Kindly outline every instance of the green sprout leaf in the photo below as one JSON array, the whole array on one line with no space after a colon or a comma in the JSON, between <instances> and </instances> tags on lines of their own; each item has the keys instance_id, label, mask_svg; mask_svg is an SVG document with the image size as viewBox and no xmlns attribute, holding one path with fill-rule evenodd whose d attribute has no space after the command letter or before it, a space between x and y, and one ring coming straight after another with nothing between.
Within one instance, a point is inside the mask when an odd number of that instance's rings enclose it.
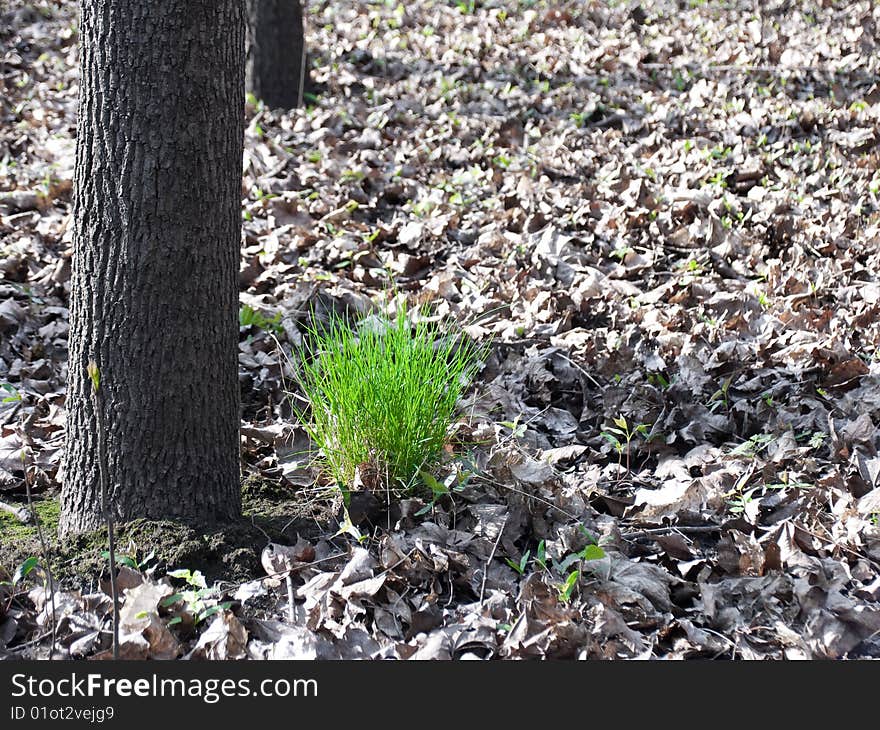
<instances>
[{"instance_id":1,"label":"green sprout leaf","mask_svg":"<svg viewBox=\"0 0 880 730\"><path fill-rule=\"evenodd\" d=\"M534 561L544 570L548 570L547 561L545 540L541 540L537 548L536 555Z\"/></svg>"},{"instance_id":2,"label":"green sprout leaf","mask_svg":"<svg viewBox=\"0 0 880 730\"><path fill-rule=\"evenodd\" d=\"M100 383L100 372L97 363L94 361L90 361L87 366L87 371L92 383L93 389L96 393L99 391Z\"/></svg>"},{"instance_id":3,"label":"green sprout leaf","mask_svg":"<svg viewBox=\"0 0 880 730\"><path fill-rule=\"evenodd\" d=\"M449 494L450 490L443 484L438 481L433 475L426 471L420 471L420 476L424 484L429 487L435 499Z\"/></svg>"},{"instance_id":4,"label":"green sprout leaf","mask_svg":"<svg viewBox=\"0 0 880 730\"><path fill-rule=\"evenodd\" d=\"M137 571L139 567L136 561L131 556L123 554L115 554L115 562L120 565L124 565ZM108 550L103 550L101 554L104 559L109 559L110 554Z\"/></svg>"},{"instance_id":5,"label":"green sprout leaf","mask_svg":"<svg viewBox=\"0 0 880 730\"><path fill-rule=\"evenodd\" d=\"M599 560L606 557L606 553L602 548L595 544L591 544L586 546L580 554L582 559L586 561Z\"/></svg>"},{"instance_id":6,"label":"green sprout leaf","mask_svg":"<svg viewBox=\"0 0 880 730\"><path fill-rule=\"evenodd\" d=\"M176 593L163 599L162 600L159 605L163 608L169 607L184 599L184 595L181 593Z\"/></svg>"},{"instance_id":7,"label":"green sprout leaf","mask_svg":"<svg viewBox=\"0 0 880 730\"><path fill-rule=\"evenodd\" d=\"M23 399L21 395L11 384L5 383L0 384L0 389L10 394L0 399L0 403L10 403L19 402Z\"/></svg>"},{"instance_id":8,"label":"green sprout leaf","mask_svg":"<svg viewBox=\"0 0 880 730\"><path fill-rule=\"evenodd\" d=\"M580 577L580 571L576 570L569 573L565 581L558 586L559 599L564 603L568 603Z\"/></svg>"},{"instance_id":9,"label":"green sprout leaf","mask_svg":"<svg viewBox=\"0 0 880 730\"><path fill-rule=\"evenodd\" d=\"M24 579L29 574L30 574L39 563L39 559L32 555L22 562L17 568L12 579L12 584L16 585Z\"/></svg>"}]
</instances>

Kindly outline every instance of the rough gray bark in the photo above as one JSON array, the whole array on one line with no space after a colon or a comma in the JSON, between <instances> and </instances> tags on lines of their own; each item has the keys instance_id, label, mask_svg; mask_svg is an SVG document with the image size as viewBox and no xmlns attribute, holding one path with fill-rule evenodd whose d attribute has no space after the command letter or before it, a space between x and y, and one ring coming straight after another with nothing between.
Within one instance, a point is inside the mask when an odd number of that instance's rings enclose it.
<instances>
[{"instance_id":1,"label":"rough gray bark","mask_svg":"<svg viewBox=\"0 0 880 730\"><path fill-rule=\"evenodd\" d=\"M301 104L307 73L302 8L299 0L247 0L248 18L248 32L246 74L246 89L270 108L297 109Z\"/></svg>"},{"instance_id":2,"label":"rough gray bark","mask_svg":"<svg viewBox=\"0 0 880 730\"><path fill-rule=\"evenodd\" d=\"M67 436L61 522L62 534L90 529L102 524L97 458L97 422L90 396L87 362L94 360L99 367L112 509L116 520L173 518L201 525L236 517L240 513L237 291L243 139L245 9L241 0L81 0L81 79L75 176L73 277L71 285Z\"/></svg>"}]
</instances>

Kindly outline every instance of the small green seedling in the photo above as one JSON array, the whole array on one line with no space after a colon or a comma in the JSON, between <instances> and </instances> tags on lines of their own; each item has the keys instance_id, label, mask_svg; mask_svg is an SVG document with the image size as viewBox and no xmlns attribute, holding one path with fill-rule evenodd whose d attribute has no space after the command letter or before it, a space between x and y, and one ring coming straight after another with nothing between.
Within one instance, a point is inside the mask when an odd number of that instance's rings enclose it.
<instances>
[{"instance_id":1,"label":"small green seedling","mask_svg":"<svg viewBox=\"0 0 880 730\"><path fill-rule=\"evenodd\" d=\"M193 624L198 624L216 613L227 609L232 605L231 601L218 603L219 591L216 587L209 589L203 574L198 570L179 569L168 572L168 576L184 580L190 588L171 595L161 601L160 606L167 608L183 601L185 611L193 616ZM182 617L176 616L168 622L169 626L182 622Z\"/></svg>"},{"instance_id":2,"label":"small green seedling","mask_svg":"<svg viewBox=\"0 0 880 730\"><path fill-rule=\"evenodd\" d=\"M771 442L775 440L774 436L770 434L755 434L747 440L730 451L730 454L736 456L744 456L753 457L768 447Z\"/></svg>"},{"instance_id":3,"label":"small green seedling","mask_svg":"<svg viewBox=\"0 0 880 730\"><path fill-rule=\"evenodd\" d=\"M585 561L601 560L607 556L605 552L598 544L588 544L579 554L580 558Z\"/></svg>"},{"instance_id":4,"label":"small green seedling","mask_svg":"<svg viewBox=\"0 0 880 730\"><path fill-rule=\"evenodd\" d=\"M0 386L0 391L4 391L9 394L0 398L0 403L13 403L22 401L22 396L15 387L7 383L2 383Z\"/></svg>"},{"instance_id":5,"label":"small green seedling","mask_svg":"<svg viewBox=\"0 0 880 730\"><path fill-rule=\"evenodd\" d=\"M438 501L445 497L451 497L453 492L459 492L464 489L472 474L468 472L452 472L442 483L435 478L429 471L422 470L419 474L423 484L431 491L431 502L414 514L418 517L429 512L435 507Z\"/></svg>"},{"instance_id":6,"label":"small green seedling","mask_svg":"<svg viewBox=\"0 0 880 730\"><path fill-rule=\"evenodd\" d=\"M150 562L155 559L155 552L151 550L141 561L137 561L135 557L125 554L116 554L115 559L116 563L126 566L134 570L142 572L146 570ZM109 559L110 554L108 549L100 553L104 559Z\"/></svg>"},{"instance_id":7,"label":"small green seedling","mask_svg":"<svg viewBox=\"0 0 880 730\"><path fill-rule=\"evenodd\" d=\"M623 416L613 419L614 427L608 426L605 431L601 432L601 436L614 446L618 456L618 465L621 466L624 453L626 458L626 468L628 474L630 471L631 442L637 436L647 437L649 432L650 424L638 424L634 428L630 428L627 421Z\"/></svg>"},{"instance_id":8,"label":"small green seedling","mask_svg":"<svg viewBox=\"0 0 880 730\"><path fill-rule=\"evenodd\" d=\"M253 326L279 335L283 332L283 328L280 324L282 313L278 312L270 319L258 311L248 305L244 305L240 308L239 317L239 326L244 327Z\"/></svg>"},{"instance_id":9,"label":"small green seedling","mask_svg":"<svg viewBox=\"0 0 880 730\"><path fill-rule=\"evenodd\" d=\"M10 586L11 590L0 592L0 597L7 599L5 606L0 603L0 614L4 614L8 612L16 593L14 589L40 565L40 559L32 555L32 556L23 560L12 575L12 579L0 581L0 586Z\"/></svg>"},{"instance_id":10,"label":"small green seedling","mask_svg":"<svg viewBox=\"0 0 880 730\"><path fill-rule=\"evenodd\" d=\"M10 586L12 590L0 592L0 597L6 598L6 606L0 605L0 614L4 614L8 612L16 593L15 589L27 576L39 566L39 558L32 556L25 559L22 563L18 565L10 581L0 581L0 586Z\"/></svg>"},{"instance_id":11,"label":"small green seedling","mask_svg":"<svg viewBox=\"0 0 880 730\"><path fill-rule=\"evenodd\" d=\"M545 540L541 540L538 545L534 561L542 570L546 571L548 570Z\"/></svg>"},{"instance_id":12,"label":"small green seedling","mask_svg":"<svg viewBox=\"0 0 880 730\"><path fill-rule=\"evenodd\" d=\"M655 373L650 373L648 376L648 382L652 385L654 385L664 390L669 389L671 385L670 381L661 373L657 372Z\"/></svg>"},{"instance_id":13,"label":"small green seedling","mask_svg":"<svg viewBox=\"0 0 880 730\"><path fill-rule=\"evenodd\" d=\"M430 472L423 470L419 473L422 481L430 490L435 500L450 495L450 488L444 483L439 482Z\"/></svg>"},{"instance_id":14,"label":"small green seedling","mask_svg":"<svg viewBox=\"0 0 880 730\"><path fill-rule=\"evenodd\" d=\"M588 541L587 545L580 551L576 553L572 553L564 557L559 561L552 560L554 570L561 575L566 573L574 564L580 561L588 562L605 558L606 554L593 535L581 524L580 530L586 537Z\"/></svg>"},{"instance_id":15,"label":"small green seedling","mask_svg":"<svg viewBox=\"0 0 880 730\"><path fill-rule=\"evenodd\" d=\"M574 570L568 574L564 582L560 583L557 587L558 596L560 601L564 603L569 603L573 593L578 583L580 576L580 570Z\"/></svg>"},{"instance_id":16,"label":"small green seedling","mask_svg":"<svg viewBox=\"0 0 880 730\"><path fill-rule=\"evenodd\" d=\"M344 513L344 517L337 531L333 536L336 537L347 534L355 539L360 544L367 540L369 536L362 534L358 528L353 523L347 508L343 507Z\"/></svg>"},{"instance_id":17,"label":"small green seedling","mask_svg":"<svg viewBox=\"0 0 880 730\"><path fill-rule=\"evenodd\" d=\"M13 575L11 582L12 586L16 586L30 574L39 564L39 559L34 556L30 556L23 561L16 569Z\"/></svg>"},{"instance_id":18,"label":"small green seedling","mask_svg":"<svg viewBox=\"0 0 880 730\"><path fill-rule=\"evenodd\" d=\"M732 381L732 375L731 377L726 378L719 389L715 391L709 400L709 409L714 412L722 403L725 408L729 408L728 392Z\"/></svg>"},{"instance_id":19,"label":"small green seedling","mask_svg":"<svg viewBox=\"0 0 880 730\"><path fill-rule=\"evenodd\" d=\"M729 511L733 514L738 515L744 514L748 505L754 500L754 494L758 491L758 487L753 487L734 496L728 500Z\"/></svg>"},{"instance_id":20,"label":"small green seedling","mask_svg":"<svg viewBox=\"0 0 880 730\"><path fill-rule=\"evenodd\" d=\"M524 575L528 564L531 553L527 550L522 556L518 563L508 558L506 560L507 564L515 570L520 576Z\"/></svg>"},{"instance_id":21,"label":"small green seedling","mask_svg":"<svg viewBox=\"0 0 880 730\"><path fill-rule=\"evenodd\" d=\"M510 438L517 439L524 437L527 430L526 424L519 423L522 414L518 414L513 421L503 421L499 422L499 425L503 426L511 431Z\"/></svg>"}]
</instances>

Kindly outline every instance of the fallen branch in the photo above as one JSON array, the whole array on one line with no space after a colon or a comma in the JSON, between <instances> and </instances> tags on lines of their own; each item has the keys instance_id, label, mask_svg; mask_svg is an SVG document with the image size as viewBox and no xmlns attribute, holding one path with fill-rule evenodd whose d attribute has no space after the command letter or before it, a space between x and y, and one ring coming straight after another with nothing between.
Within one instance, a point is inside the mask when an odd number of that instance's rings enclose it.
<instances>
[{"instance_id":1,"label":"fallen branch","mask_svg":"<svg viewBox=\"0 0 880 730\"><path fill-rule=\"evenodd\" d=\"M628 541L634 541L644 539L648 539L662 535L674 533L687 534L693 534L717 532L725 528L721 525L691 526L676 526L672 525L667 527L655 528L628 533L621 533L621 539Z\"/></svg>"},{"instance_id":2,"label":"fallen branch","mask_svg":"<svg viewBox=\"0 0 880 730\"><path fill-rule=\"evenodd\" d=\"M0 501L0 510L10 514L19 521L24 524L31 524L33 520L33 514L25 507L19 507Z\"/></svg>"}]
</instances>

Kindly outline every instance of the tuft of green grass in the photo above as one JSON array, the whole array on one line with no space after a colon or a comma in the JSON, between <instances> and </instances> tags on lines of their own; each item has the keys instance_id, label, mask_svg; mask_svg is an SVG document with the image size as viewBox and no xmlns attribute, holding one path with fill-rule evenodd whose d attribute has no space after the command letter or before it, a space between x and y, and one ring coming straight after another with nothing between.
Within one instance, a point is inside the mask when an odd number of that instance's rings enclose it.
<instances>
[{"instance_id":1,"label":"tuft of green grass","mask_svg":"<svg viewBox=\"0 0 880 730\"><path fill-rule=\"evenodd\" d=\"M465 338L455 337L422 318L412 324L403 305L394 321L375 315L361 321L355 330L334 316L327 325L313 325L309 331L316 356L300 361L299 381L311 409L296 412L319 451L317 461L325 475L334 481L346 499L359 471L375 474L385 488L410 492L421 482L420 472L440 459L460 398L474 375L484 350Z\"/></svg>"}]
</instances>

